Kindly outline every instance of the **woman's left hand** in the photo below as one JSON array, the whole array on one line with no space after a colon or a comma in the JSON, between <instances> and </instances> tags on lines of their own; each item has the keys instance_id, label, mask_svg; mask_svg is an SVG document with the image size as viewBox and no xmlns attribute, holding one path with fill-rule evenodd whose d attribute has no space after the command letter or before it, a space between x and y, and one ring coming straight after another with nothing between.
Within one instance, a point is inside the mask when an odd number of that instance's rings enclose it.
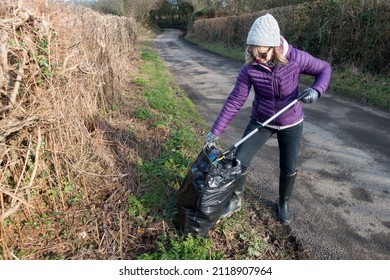
<instances>
[{"instance_id":1,"label":"woman's left hand","mask_svg":"<svg viewBox=\"0 0 390 280\"><path fill-rule=\"evenodd\" d=\"M302 102L305 103L313 103L319 98L319 94L318 91L312 88L307 88L309 89L304 90L302 94L307 96L302 98Z\"/></svg>"}]
</instances>

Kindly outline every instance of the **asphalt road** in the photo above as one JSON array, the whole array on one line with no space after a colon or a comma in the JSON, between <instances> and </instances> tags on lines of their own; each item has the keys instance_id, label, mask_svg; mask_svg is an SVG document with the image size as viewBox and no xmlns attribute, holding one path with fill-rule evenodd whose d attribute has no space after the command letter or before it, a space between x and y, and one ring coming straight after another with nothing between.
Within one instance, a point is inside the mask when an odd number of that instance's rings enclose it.
<instances>
[{"instance_id":1,"label":"asphalt road","mask_svg":"<svg viewBox=\"0 0 390 280\"><path fill-rule=\"evenodd\" d=\"M291 227L292 233L305 247L310 259L363 259L390 259L390 112L380 111L333 93L331 89L315 103L304 105L305 112L304 133L301 146L297 180L291 203L291 208L294 215ZM181 30L167 29L155 39L155 47L173 75L178 85L185 90L211 127L234 85L237 75L242 64L200 49L180 39ZM272 205L278 198L278 152L276 139L272 137L256 156L249 170L249 181L254 191L245 194L260 193L262 203L268 202ZM222 148L228 148L239 140L249 119L252 100L252 93L247 102L221 137L220 144Z\"/></svg>"}]
</instances>

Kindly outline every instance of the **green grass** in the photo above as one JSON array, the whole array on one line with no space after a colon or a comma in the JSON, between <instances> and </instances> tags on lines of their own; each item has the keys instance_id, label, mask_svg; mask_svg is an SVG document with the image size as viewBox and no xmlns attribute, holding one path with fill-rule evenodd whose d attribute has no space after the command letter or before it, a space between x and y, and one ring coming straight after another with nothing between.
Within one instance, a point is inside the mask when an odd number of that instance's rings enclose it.
<instances>
[{"instance_id":1,"label":"green grass","mask_svg":"<svg viewBox=\"0 0 390 280\"><path fill-rule=\"evenodd\" d=\"M360 102L367 103L377 108L388 110L390 109L390 81L388 77L367 73L363 70L360 70L353 66L332 66L332 78L330 86L331 90L336 92L339 94L351 97ZM244 61L243 50L231 48L225 46L217 43L205 43L198 41L195 39L186 37L186 39L192 43L197 45L200 47L210 51L238 61ZM303 78L302 82L309 84L311 80L310 78Z\"/></svg>"},{"instance_id":2,"label":"green grass","mask_svg":"<svg viewBox=\"0 0 390 280\"><path fill-rule=\"evenodd\" d=\"M355 68L351 67L345 70L336 68L334 69L331 84L331 89L338 93L352 97L361 102L367 103L382 109L390 109L390 81L387 77L378 76L367 73L363 73Z\"/></svg>"},{"instance_id":3,"label":"green grass","mask_svg":"<svg viewBox=\"0 0 390 280\"><path fill-rule=\"evenodd\" d=\"M139 256L139 259L146 260L200 260L211 259L216 260L221 259L222 256L221 253L212 251L212 241L208 239L204 238L197 238L190 235L186 237L179 237L175 239L170 239L167 235L163 235L161 240L157 242L157 247L156 251L150 254L144 254Z\"/></svg>"}]
</instances>

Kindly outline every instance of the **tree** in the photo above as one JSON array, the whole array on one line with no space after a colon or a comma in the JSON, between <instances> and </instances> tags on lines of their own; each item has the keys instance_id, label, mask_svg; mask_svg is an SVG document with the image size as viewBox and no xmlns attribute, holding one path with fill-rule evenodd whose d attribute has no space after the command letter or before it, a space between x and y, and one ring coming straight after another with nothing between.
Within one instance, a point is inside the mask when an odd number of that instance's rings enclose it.
<instances>
[{"instance_id":1,"label":"tree","mask_svg":"<svg viewBox=\"0 0 390 280\"><path fill-rule=\"evenodd\" d=\"M193 11L192 5L186 0L160 0L156 6L156 9L152 11L151 15L152 15L154 22L161 26L172 25L186 25Z\"/></svg>"},{"instance_id":2,"label":"tree","mask_svg":"<svg viewBox=\"0 0 390 280\"><path fill-rule=\"evenodd\" d=\"M122 16L130 17L134 18L139 21L146 21L149 17L150 11L154 9L158 0L101 0L96 3L96 8L100 11L117 15Z\"/></svg>"}]
</instances>

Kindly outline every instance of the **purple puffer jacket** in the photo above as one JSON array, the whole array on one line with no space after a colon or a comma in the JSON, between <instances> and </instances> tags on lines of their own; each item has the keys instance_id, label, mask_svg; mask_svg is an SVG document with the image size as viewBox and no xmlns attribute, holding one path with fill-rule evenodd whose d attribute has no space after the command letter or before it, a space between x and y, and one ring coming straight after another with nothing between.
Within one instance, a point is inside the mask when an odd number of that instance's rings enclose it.
<instances>
[{"instance_id":1,"label":"purple puffer jacket","mask_svg":"<svg viewBox=\"0 0 390 280\"><path fill-rule=\"evenodd\" d=\"M267 120L298 97L298 86L300 74L306 74L316 77L312 87L318 91L320 96L327 90L331 76L331 66L325 61L316 58L305 52L288 45L288 50L286 56L288 60L288 64L284 66L277 66L273 72L268 71L262 67L245 64L241 69L234 87L221 110L211 130L211 132L217 136L221 135L243 105L248 97L251 88L253 85L255 94L252 106L252 113L251 117L261 123ZM286 126L294 124L301 120L304 116L303 108L301 102L297 102L294 106L290 108L269 124L277 126Z\"/></svg>"}]
</instances>

